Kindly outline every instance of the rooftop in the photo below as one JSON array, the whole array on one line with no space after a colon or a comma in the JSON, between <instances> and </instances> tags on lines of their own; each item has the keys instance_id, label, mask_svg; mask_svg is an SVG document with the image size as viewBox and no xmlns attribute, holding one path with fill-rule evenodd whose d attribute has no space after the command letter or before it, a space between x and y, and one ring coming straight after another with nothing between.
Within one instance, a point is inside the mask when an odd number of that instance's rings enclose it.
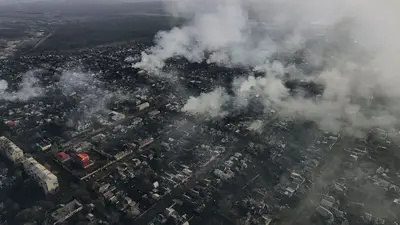
<instances>
[{"instance_id":1,"label":"rooftop","mask_svg":"<svg viewBox=\"0 0 400 225\"><path fill-rule=\"evenodd\" d=\"M34 159L35 158L29 157L31 158L26 158L24 162L23 163L25 168L26 168L29 170L41 179L41 180L46 181L50 181L57 180L57 177L46 168Z\"/></svg>"},{"instance_id":2,"label":"rooftop","mask_svg":"<svg viewBox=\"0 0 400 225\"><path fill-rule=\"evenodd\" d=\"M78 212L83 208L81 203L76 200L73 200L67 204L51 213L50 215L53 222L53 225L59 224L63 222L73 215Z\"/></svg>"}]
</instances>

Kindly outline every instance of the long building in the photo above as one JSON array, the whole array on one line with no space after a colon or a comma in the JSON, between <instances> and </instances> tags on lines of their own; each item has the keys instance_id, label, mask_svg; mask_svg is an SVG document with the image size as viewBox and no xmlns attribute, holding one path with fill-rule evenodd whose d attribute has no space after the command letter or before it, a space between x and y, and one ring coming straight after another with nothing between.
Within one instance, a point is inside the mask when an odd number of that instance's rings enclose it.
<instances>
[{"instance_id":1,"label":"long building","mask_svg":"<svg viewBox=\"0 0 400 225\"><path fill-rule=\"evenodd\" d=\"M50 214L50 218L48 219L46 224L56 225L61 224L69 218L83 209L83 207L81 203L74 199L72 201L60 208L59 208Z\"/></svg>"},{"instance_id":2,"label":"long building","mask_svg":"<svg viewBox=\"0 0 400 225\"><path fill-rule=\"evenodd\" d=\"M7 138L3 136L1 136L0 139L0 149L1 153L14 163L18 163L22 161L24 158L24 153L22 149L21 149L17 146L10 140Z\"/></svg>"},{"instance_id":3,"label":"long building","mask_svg":"<svg viewBox=\"0 0 400 225\"><path fill-rule=\"evenodd\" d=\"M38 184L43 190L45 194L52 193L57 189L59 185L57 177L42 165L33 158L29 157L30 158L26 158L23 162L23 165L25 172L31 176Z\"/></svg>"}]
</instances>

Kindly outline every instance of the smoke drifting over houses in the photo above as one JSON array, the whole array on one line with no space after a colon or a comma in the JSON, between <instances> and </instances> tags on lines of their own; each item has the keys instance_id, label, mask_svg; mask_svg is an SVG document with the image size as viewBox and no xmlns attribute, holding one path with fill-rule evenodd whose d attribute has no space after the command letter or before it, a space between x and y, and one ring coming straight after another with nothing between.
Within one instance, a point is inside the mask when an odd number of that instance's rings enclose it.
<instances>
[{"instance_id":1,"label":"smoke drifting over houses","mask_svg":"<svg viewBox=\"0 0 400 225\"><path fill-rule=\"evenodd\" d=\"M9 88L9 83L5 80L0 80L0 100L13 101L27 101L33 98L41 96L45 93L44 92L43 86L42 88L39 83L39 79L36 76L41 73L40 72L39 70L32 70L34 71L29 71L22 75L22 80L18 87L18 89L14 91L10 91Z\"/></svg>"},{"instance_id":2,"label":"smoke drifting over houses","mask_svg":"<svg viewBox=\"0 0 400 225\"><path fill-rule=\"evenodd\" d=\"M250 71L248 76L234 81L234 94L229 96L219 88L209 93L204 93L197 97L190 97L183 111L209 114L211 110L204 110L206 105L212 108L212 117L220 113L222 117L227 115L222 106L229 100L239 107L247 106L249 97L257 97L266 109L274 109L280 117L298 117L316 121L327 130L338 131L345 127L351 132L360 131L377 126L382 128L391 129L399 123L400 103L399 75L400 65L397 53L400 49L400 31L400 17L397 12L400 8L400 2L393 0L380 1L342 0L335 1L323 0L308 0L299 2L294 0L275 1L249 0L188 0L184 1L165 1L166 8L175 16L183 17L188 21L185 25L166 31L160 31L155 38L155 45L143 52L141 61L133 65L156 75L162 73L166 60L175 57L182 57L191 62L207 62L229 67L244 67L264 75L256 76ZM325 88L320 95L311 98L301 92L294 94L283 84L286 76L301 81L321 85Z\"/></svg>"},{"instance_id":3,"label":"smoke drifting over houses","mask_svg":"<svg viewBox=\"0 0 400 225\"><path fill-rule=\"evenodd\" d=\"M222 106L228 102L230 98L222 88L218 88L213 91L209 93L204 93L197 97L190 97L187 102L181 110L187 112L194 114L200 114L205 115L211 117L221 117L225 116L228 112L223 111Z\"/></svg>"},{"instance_id":4,"label":"smoke drifting over houses","mask_svg":"<svg viewBox=\"0 0 400 225\"><path fill-rule=\"evenodd\" d=\"M78 101L77 108L77 114L79 115L79 119L86 119L91 117L97 113L101 112L107 109L107 105L113 100L118 99L127 99L130 97L128 95L124 94L120 91L113 91L106 88L104 83L99 79L100 74L96 73L92 73L84 72L78 69L73 70L66 70L61 73L57 86L61 91L64 96L73 97Z\"/></svg>"}]
</instances>

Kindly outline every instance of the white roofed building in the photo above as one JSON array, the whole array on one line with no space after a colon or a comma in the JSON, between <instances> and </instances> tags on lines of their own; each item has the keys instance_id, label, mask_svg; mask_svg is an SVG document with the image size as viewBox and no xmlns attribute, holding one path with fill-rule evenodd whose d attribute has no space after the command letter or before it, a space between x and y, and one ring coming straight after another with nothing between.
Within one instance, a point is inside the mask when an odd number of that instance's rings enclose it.
<instances>
[{"instance_id":1,"label":"white roofed building","mask_svg":"<svg viewBox=\"0 0 400 225\"><path fill-rule=\"evenodd\" d=\"M23 165L25 172L31 176L38 184L43 190L46 194L54 192L58 187L59 186L57 177L55 175L42 165L33 158L29 157L30 158L26 158L23 162Z\"/></svg>"},{"instance_id":2,"label":"white roofed building","mask_svg":"<svg viewBox=\"0 0 400 225\"><path fill-rule=\"evenodd\" d=\"M0 139L0 149L1 153L5 156L10 160L15 163L21 162L23 160L24 156L23 150L21 149L17 146L11 141L7 138L3 136L1 136Z\"/></svg>"}]
</instances>

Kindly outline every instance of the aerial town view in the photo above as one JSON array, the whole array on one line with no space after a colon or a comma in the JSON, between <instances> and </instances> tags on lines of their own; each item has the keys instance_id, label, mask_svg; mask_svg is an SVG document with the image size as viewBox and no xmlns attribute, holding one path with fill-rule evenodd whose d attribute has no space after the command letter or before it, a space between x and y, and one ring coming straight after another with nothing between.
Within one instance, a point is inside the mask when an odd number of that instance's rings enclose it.
<instances>
[{"instance_id":1,"label":"aerial town view","mask_svg":"<svg viewBox=\"0 0 400 225\"><path fill-rule=\"evenodd\" d=\"M400 221L400 60L398 53L400 49L400 2L395 0L303 0L80 0L0 0L0 225L263 225L398 225Z\"/></svg>"}]
</instances>

